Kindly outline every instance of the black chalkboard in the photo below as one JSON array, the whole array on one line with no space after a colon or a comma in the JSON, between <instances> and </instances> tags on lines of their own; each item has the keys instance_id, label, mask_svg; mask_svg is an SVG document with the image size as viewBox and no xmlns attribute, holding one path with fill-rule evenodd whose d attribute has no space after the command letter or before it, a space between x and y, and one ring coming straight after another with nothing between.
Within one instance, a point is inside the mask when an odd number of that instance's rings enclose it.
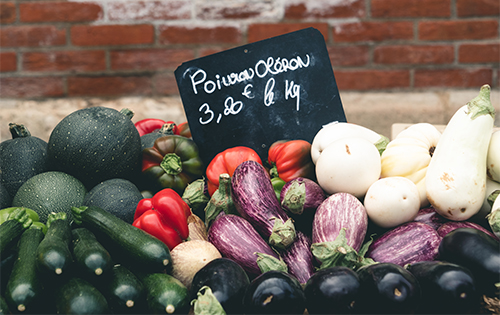
<instances>
[{"instance_id":1,"label":"black chalkboard","mask_svg":"<svg viewBox=\"0 0 500 315\"><path fill-rule=\"evenodd\" d=\"M193 139L199 148L202 159L208 165L215 155L228 148L242 145L252 148L265 160L270 145L278 140L302 139L310 142L323 125L333 121L346 122L345 116L325 42L321 33L312 27L231 49L184 63L176 69L175 74L181 98Z\"/></svg>"}]
</instances>

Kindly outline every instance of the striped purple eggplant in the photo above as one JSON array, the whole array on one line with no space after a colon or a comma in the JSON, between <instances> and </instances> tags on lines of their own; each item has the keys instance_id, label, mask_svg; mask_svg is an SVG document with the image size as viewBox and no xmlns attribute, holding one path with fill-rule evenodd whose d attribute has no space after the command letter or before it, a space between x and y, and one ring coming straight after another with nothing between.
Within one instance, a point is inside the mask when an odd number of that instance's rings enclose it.
<instances>
[{"instance_id":1,"label":"striped purple eggplant","mask_svg":"<svg viewBox=\"0 0 500 315\"><path fill-rule=\"evenodd\" d=\"M491 231L476 223L468 221L450 221L441 225L437 230L438 234L442 237L443 237L450 232L456 229L461 228L473 228L482 231L498 241L500 239Z\"/></svg>"},{"instance_id":2,"label":"striped purple eggplant","mask_svg":"<svg viewBox=\"0 0 500 315\"><path fill-rule=\"evenodd\" d=\"M347 245L351 246L354 250L359 251L364 241L368 225L368 218L365 207L354 195L348 193L340 192L332 195L325 199L316 211L313 222L312 243L316 243L331 242L335 241L341 230L345 227L347 241Z\"/></svg>"},{"instance_id":3,"label":"striped purple eggplant","mask_svg":"<svg viewBox=\"0 0 500 315\"><path fill-rule=\"evenodd\" d=\"M372 258L375 262L385 262L397 264L403 266L408 263L412 263L429 260L434 260L438 254L438 250L442 237L440 237L436 230L429 225L421 222L408 222L389 230L373 241L368 250L366 257Z\"/></svg>"},{"instance_id":4,"label":"striped purple eggplant","mask_svg":"<svg viewBox=\"0 0 500 315\"><path fill-rule=\"evenodd\" d=\"M311 212L314 213L319 206L326 199L325 193L321 187L314 181L308 178L298 177L287 182L283 187L280 194L281 205L287 212L299 215L306 214Z\"/></svg>"},{"instance_id":5,"label":"striped purple eggplant","mask_svg":"<svg viewBox=\"0 0 500 315\"><path fill-rule=\"evenodd\" d=\"M285 248L292 244L295 239L295 228L293 222L282 208L278 200L271 182L270 176L262 165L254 161L244 161L234 171L231 182L232 194L232 198L238 213L250 223L263 237L268 238L268 243L272 246L278 248Z\"/></svg>"},{"instance_id":6,"label":"striped purple eggplant","mask_svg":"<svg viewBox=\"0 0 500 315\"><path fill-rule=\"evenodd\" d=\"M248 221L243 218L236 215L228 214L219 216L211 225L208 232L208 241L212 243L219 251L223 257L231 259L236 262L248 273L252 275L260 275L261 271L257 263L258 253L266 254L278 259L280 258L276 253L265 241Z\"/></svg>"},{"instance_id":7,"label":"striped purple eggplant","mask_svg":"<svg viewBox=\"0 0 500 315\"><path fill-rule=\"evenodd\" d=\"M314 273L315 269L313 262L314 262L314 258L310 248L312 244L311 238L305 234L300 231L297 231L297 236L295 242L285 250L280 252L281 257L288 267L288 272L293 275L298 279L301 284L305 284L310 277Z\"/></svg>"},{"instance_id":8,"label":"striped purple eggplant","mask_svg":"<svg viewBox=\"0 0 500 315\"><path fill-rule=\"evenodd\" d=\"M427 207L425 208L421 208L418 212L417 216L413 221L425 223L437 230L441 225L449 221L449 220L437 213L433 207Z\"/></svg>"}]
</instances>

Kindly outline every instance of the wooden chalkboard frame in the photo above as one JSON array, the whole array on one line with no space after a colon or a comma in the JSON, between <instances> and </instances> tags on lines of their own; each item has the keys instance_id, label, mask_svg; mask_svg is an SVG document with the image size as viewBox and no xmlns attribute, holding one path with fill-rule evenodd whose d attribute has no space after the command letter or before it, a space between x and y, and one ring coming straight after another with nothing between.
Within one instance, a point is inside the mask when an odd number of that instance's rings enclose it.
<instances>
[{"instance_id":1,"label":"wooden chalkboard frame","mask_svg":"<svg viewBox=\"0 0 500 315\"><path fill-rule=\"evenodd\" d=\"M304 29L224 51L183 63L176 69L175 74L181 98L193 139L199 147L201 157L207 165L220 151L237 146L246 146L255 150L263 160L267 160L267 152L270 145L278 140L302 139L311 142L316 134L322 126L333 121L346 121L345 115L324 38L318 30L313 28Z\"/></svg>"}]
</instances>

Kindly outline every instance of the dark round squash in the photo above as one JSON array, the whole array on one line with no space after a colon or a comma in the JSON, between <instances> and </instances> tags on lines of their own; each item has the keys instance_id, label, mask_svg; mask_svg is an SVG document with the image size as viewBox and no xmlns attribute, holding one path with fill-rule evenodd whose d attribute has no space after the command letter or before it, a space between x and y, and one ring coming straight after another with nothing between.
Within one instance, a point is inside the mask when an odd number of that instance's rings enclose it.
<instances>
[{"instance_id":1,"label":"dark round squash","mask_svg":"<svg viewBox=\"0 0 500 315\"><path fill-rule=\"evenodd\" d=\"M137 205L143 196L135 184L128 180L119 178L107 180L98 184L91 189L85 197L83 203L84 206L94 206L99 207L113 214L128 223L132 224Z\"/></svg>"},{"instance_id":2,"label":"dark round squash","mask_svg":"<svg viewBox=\"0 0 500 315\"><path fill-rule=\"evenodd\" d=\"M9 194L7 190L0 180L0 209L3 209L11 206L12 201L12 197ZM0 175L1 177L1 173Z\"/></svg>"},{"instance_id":3,"label":"dark round squash","mask_svg":"<svg viewBox=\"0 0 500 315\"><path fill-rule=\"evenodd\" d=\"M140 173L142 155L140 136L132 120L133 112L127 109L120 111L111 108L101 107L91 107L75 111L64 118L55 126L49 138L48 145L48 157L53 169L67 173L79 179L89 190L100 182L114 178L125 178L133 181Z\"/></svg>"},{"instance_id":4,"label":"dark round squash","mask_svg":"<svg viewBox=\"0 0 500 315\"><path fill-rule=\"evenodd\" d=\"M46 223L48 215L52 212L66 212L70 221L72 217L71 207L81 207L87 190L84 185L76 178L66 173L55 171L48 171L34 176L27 180L20 188L14 197L12 202L12 206L17 207L25 207L33 210L38 213L41 223Z\"/></svg>"},{"instance_id":5,"label":"dark round squash","mask_svg":"<svg viewBox=\"0 0 500 315\"><path fill-rule=\"evenodd\" d=\"M13 138L0 143L0 171L2 184L7 191L9 196L13 197L21 186L30 178L35 175L39 174L48 170L47 142L37 137L33 136L25 126L21 124L9 123L9 129Z\"/></svg>"}]
</instances>

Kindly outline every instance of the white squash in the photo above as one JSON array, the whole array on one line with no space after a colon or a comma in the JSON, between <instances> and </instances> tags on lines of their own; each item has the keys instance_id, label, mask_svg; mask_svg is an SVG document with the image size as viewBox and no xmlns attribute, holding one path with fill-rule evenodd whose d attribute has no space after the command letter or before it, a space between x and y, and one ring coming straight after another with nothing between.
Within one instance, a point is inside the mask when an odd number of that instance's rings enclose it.
<instances>
[{"instance_id":1,"label":"white squash","mask_svg":"<svg viewBox=\"0 0 500 315\"><path fill-rule=\"evenodd\" d=\"M387 146L381 157L382 168L381 173L381 178L399 176L407 178L416 184L419 192L420 208L430 205L427 199L425 184L425 177L430 160L441 135L437 128L428 123L419 123L410 126L397 135Z\"/></svg>"},{"instance_id":2,"label":"white squash","mask_svg":"<svg viewBox=\"0 0 500 315\"><path fill-rule=\"evenodd\" d=\"M489 146L487 158L487 175L493 180L500 183L500 130L496 130L492 135Z\"/></svg>"},{"instance_id":3,"label":"white squash","mask_svg":"<svg viewBox=\"0 0 500 315\"><path fill-rule=\"evenodd\" d=\"M322 127L314 137L311 146L311 155L313 163L316 163L323 150L327 148L332 143L337 140L344 138L350 138L357 137L366 139L376 146L380 154L385 148L389 140L387 137L383 136L368 128L355 124L351 123L334 121Z\"/></svg>"},{"instance_id":4,"label":"white squash","mask_svg":"<svg viewBox=\"0 0 500 315\"><path fill-rule=\"evenodd\" d=\"M496 198L492 206L491 212L487 217L490 227L494 234L499 238L500 238L500 195L496 195ZM500 192L500 191L496 191L496 193Z\"/></svg>"},{"instance_id":5,"label":"white squash","mask_svg":"<svg viewBox=\"0 0 500 315\"><path fill-rule=\"evenodd\" d=\"M428 167L426 177L426 188L428 200L438 213L450 220L459 221L466 220L478 212L484 201L486 185L486 164L488 148L492 134L495 112L490 100L490 85L483 85L478 96L456 111L443 132Z\"/></svg>"},{"instance_id":6,"label":"white squash","mask_svg":"<svg viewBox=\"0 0 500 315\"><path fill-rule=\"evenodd\" d=\"M371 185L366 193L364 200L364 205L368 216L372 222L383 228L391 228L413 220L417 215L420 208L420 200L418 188L414 182L407 178L399 176L380 178Z\"/></svg>"},{"instance_id":7,"label":"white squash","mask_svg":"<svg viewBox=\"0 0 500 315\"><path fill-rule=\"evenodd\" d=\"M344 192L349 193L359 198L363 197L372 183L379 179L381 170L380 155L375 146L369 141L363 138L344 138L331 143L322 153L318 159L315 167L317 182L327 194L332 194L340 192Z\"/></svg>"}]
</instances>

